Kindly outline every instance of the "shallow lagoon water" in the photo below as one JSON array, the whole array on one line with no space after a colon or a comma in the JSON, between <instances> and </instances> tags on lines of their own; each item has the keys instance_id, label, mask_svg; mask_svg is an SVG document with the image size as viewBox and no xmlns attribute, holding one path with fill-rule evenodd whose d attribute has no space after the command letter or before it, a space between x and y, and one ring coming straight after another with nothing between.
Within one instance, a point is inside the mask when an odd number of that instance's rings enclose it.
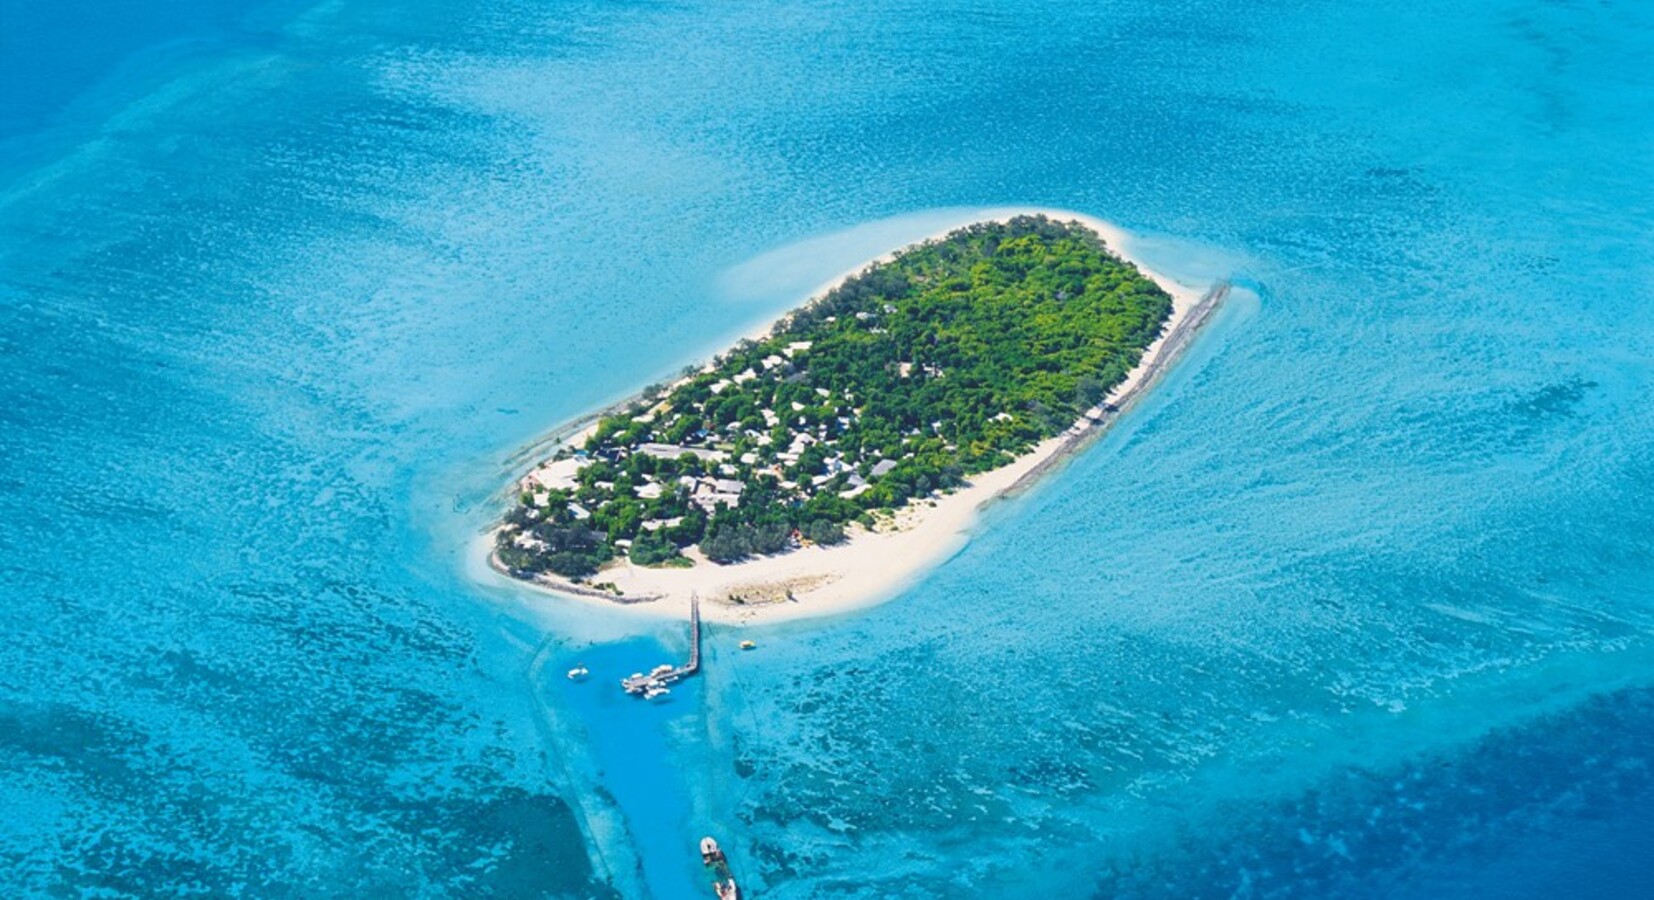
<instances>
[{"instance_id":1,"label":"shallow lagoon water","mask_svg":"<svg viewBox=\"0 0 1654 900\"><path fill-rule=\"evenodd\" d=\"M0 652L0 843L7 894L591 895L607 875L624 896L701 897L692 844L706 830L723 836L745 881L761 896L974 897L1009 888L1050 896L1545 896L1570 883L1638 897L1651 834L1649 659L1654 546L1651 84L1641 60L1654 26L1641 6L1304 4L798 5L367 4L343 0L232 28L116 103L118 84L26 136L29 158L0 164L0 576L8 641ZM753 654L714 632L706 678L658 709L627 707L610 679L683 652L682 630L547 604L472 572L466 549L543 430L697 360L950 208L1016 203L1069 207L1120 222L1174 272L1236 274L1252 291L1123 426L1031 495L993 508L975 542L907 594L866 614L760 630ZM571 658L599 663L579 691L560 676Z\"/></svg>"}]
</instances>

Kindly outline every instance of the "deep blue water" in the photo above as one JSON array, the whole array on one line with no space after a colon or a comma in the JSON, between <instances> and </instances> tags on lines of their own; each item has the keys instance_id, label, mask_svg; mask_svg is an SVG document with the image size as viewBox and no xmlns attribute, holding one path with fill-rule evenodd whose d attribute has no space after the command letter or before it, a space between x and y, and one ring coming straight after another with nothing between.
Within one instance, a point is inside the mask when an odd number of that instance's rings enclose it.
<instances>
[{"instance_id":1,"label":"deep blue water","mask_svg":"<svg viewBox=\"0 0 1654 900\"><path fill-rule=\"evenodd\" d=\"M720 834L753 897L1526 897L1654 895L1654 111L1654 8L1623 2L1119 4L378 2L0 3L0 679L0 894L26 896L708 896L692 852L701 833ZM618 695L612 679L684 653L682 631L528 597L475 570L467 549L546 428L702 357L847 266L921 234L957 208L1009 202L1083 209L1141 233L1140 252L1175 273L1236 276L1247 288L1175 374L1113 434L1029 496L995 508L968 549L895 601L852 617L762 629L751 654L714 629L706 677L647 708Z\"/></svg>"}]
</instances>

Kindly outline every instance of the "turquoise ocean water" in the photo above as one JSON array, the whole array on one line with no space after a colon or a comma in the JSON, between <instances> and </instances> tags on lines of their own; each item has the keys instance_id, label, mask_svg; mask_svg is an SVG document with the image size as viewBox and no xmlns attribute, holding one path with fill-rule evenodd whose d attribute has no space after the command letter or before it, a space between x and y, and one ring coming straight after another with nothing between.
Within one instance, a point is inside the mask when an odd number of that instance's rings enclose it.
<instances>
[{"instance_id":1,"label":"turquoise ocean water","mask_svg":"<svg viewBox=\"0 0 1654 900\"><path fill-rule=\"evenodd\" d=\"M1642 897L1654 891L1654 73L1654 9L1639 3L926 3L194 2L0 1L0 850L4 896L708 896L692 854L701 833L720 834L752 897ZM1133 229L1150 261L1192 276L1233 275L1245 287L1181 368L1113 434L1030 495L993 509L979 538L921 584L872 612L759 630L754 654L714 628L706 676L647 709L621 698L609 680L684 652L684 634L529 597L477 572L467 552L532 441L551 426L703 357L848 266L919 235L968 206L1026 203L1086 211ZM595 672L582 686L561 677L577 661Z\"/></svg>"}]
</instances>

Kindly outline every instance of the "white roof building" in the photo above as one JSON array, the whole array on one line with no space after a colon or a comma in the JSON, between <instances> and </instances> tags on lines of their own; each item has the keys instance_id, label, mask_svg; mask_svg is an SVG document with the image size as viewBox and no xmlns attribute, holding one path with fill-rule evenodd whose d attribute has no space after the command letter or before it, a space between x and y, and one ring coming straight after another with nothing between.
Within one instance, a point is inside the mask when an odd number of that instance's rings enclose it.
<instances>
[{"instance_id":1,"label":"white roof building","mask_svg":"<svg viewBox=\"0 0 1654 900\"><path fill-rule=\"evenodd\" d=\"M717 450L662 443L642 443L637 449L638 453L660 459L676 459L686 453L692 454L703 461L717 462L723 460L727 454Z\"/></svg>"},{"instance_id":2,"label":"white roof building","mask_svg":"<svg viewBox=\"0 0 1654 900\"><path fill-rule=\"evenodd\" d=\"M572 457L546 463L533 471L527 476L527 480L546 490L572 490L578 486L577 472L587 464L588 460Z\"/></svg>"},{"instance_id":3,"label":"white roof building","mask_svg":"<svg viewBox=\"0 0 1654 900\"><path fill-rule=\"evenodd\" d=\"M531 550L539 550L547 547L546 543L535 536L530 532L521 532L514 536L512 540L519 547Z\"/></svg>"}]
</instances>

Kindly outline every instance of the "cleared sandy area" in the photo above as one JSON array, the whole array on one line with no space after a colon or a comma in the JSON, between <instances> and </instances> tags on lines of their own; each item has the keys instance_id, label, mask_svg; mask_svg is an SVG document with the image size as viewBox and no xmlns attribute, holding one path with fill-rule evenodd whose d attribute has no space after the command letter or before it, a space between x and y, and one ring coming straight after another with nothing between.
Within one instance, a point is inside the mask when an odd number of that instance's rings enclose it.
<instances>
[{"instance_id":1,"label":"cleared sandy area","mask_svg":"<svg viewBox=\"0 0 1654 900\"><path fill-rule=\"evenodd\" d=\"M586 587L547 577L535 582L516 581L564 598L653 617L688 618L690 595L699 595L704 619L739 624L839 614L885 601L964 547L982 506L998 497L1106 424L1090 418L1081 420L1068 434L1046 440L1009 465L974 476L965 488L925 501L917 501L880 523L874 532L855 527L848 542L834 547L803 547L786 553L728 565L712 564L692 549L688 555L697 562L692 568L647 568L619 559L588 580L615 585L621 595L607 597ZM1105 406L1135 397L1146 381L1165 368L1161 353L1175 353L1188 342L1189 319L1210 286L1185 284L1150 269L1128 255L1129 236L1119 228L1092 217L1061 210L1037 208L994 208L970 213L916 243L938 238L968 224L1007 220L1018 215L1043 214L1058 221L1076 221L1098 233L1113 252L1130 261L1171 295L1174 308L1161 337L1147 349L1141 362L1109 396ZM815 298L869 267L893 259L896 250L842 274L810 295ZM491 537L478 545L484 554L491 553ZM1193 327L1206 320L1203 308Z\"/></svg>"}]
</instances>

